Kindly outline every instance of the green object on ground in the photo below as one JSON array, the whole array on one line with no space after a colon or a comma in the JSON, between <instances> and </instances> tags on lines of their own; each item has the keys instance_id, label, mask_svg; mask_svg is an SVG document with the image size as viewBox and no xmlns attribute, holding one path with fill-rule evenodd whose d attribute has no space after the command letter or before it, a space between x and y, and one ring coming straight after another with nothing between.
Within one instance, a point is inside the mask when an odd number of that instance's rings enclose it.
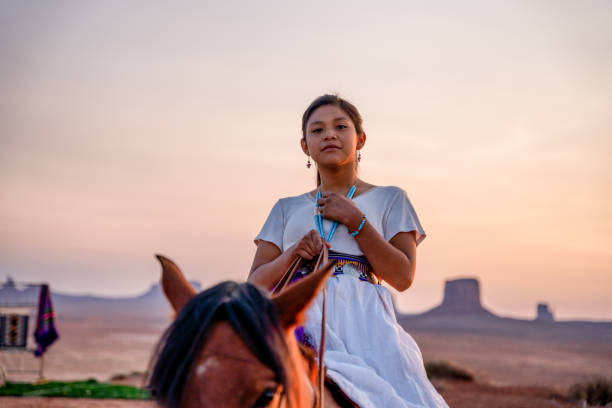
<instances>
[{"instance_id":1,"label":"green object on ground","mask_svg":"<svg viewBox=\"0 0 612 408\"><path fill-rule=\"evenodd\" d=\"M50 381L42 384L38 384L15 382L7 382L4 386L0 387L0 396L33 396L56 397L87 398L104 399L104 398L123 399L151 399L150 393L146 390L132 386L101 383L93 379L83 381L64 382L56 381Z\"/></svg>"}]
</instances>

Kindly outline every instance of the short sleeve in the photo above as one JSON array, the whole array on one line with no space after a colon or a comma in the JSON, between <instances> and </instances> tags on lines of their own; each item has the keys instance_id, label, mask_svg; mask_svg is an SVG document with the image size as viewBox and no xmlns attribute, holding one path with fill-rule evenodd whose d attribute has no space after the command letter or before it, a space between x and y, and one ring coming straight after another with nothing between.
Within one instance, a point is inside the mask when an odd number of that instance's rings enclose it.
<instances>
[{"instance_id":1,"label":"short sleeve","mask_svg":"<svg viewBox=\"0 0 612 408\"><path fill-rule=\"evenodd\" d=\"M284 219L281 202L279 199L272 209L270 213L258 235L254 238L254 242L257 246L261 240L270 242L277 246L283 252Z\"/></svg>"},{"instance_id":2,"label":"short sleeve","mask_svg":"<svg viewBox=\"0 0 612 408\"><path fill-rule=\"evenodd\" d=\"M383 226L384 238L388 241L400 232L404 232L415 231L416 241L417 246L427 236L422 227L415 210L407 195L404 190L399 189L393 198L383 221Z\"/></svg>"}]
</instances>

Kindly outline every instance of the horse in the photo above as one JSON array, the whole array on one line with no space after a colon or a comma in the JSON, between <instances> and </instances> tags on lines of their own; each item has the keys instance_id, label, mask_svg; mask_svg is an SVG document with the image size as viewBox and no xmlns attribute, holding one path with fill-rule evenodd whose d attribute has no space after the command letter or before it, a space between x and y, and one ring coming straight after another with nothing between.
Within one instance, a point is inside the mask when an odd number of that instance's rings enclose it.
<instances>
[{"instance_id":1,"label":"horse","mask_svg":"<svg viewBox=\"0 0 612 408\"><path fill-rule=\"evenodd\" d=\"M293 329L304 322L305 312L328 278L334 262L329 262L317 271L288 286L281 293L271 297L260 288L250 283L222 282L198 294L187 281L178 266L165 256L156 255L162 267L162 289L175 312L175 319L161 337L150 363L148 387L159 405L168 408L184 408L201 407L232 408L236 407L299 408L325 407L332 408L358 406L332 381L325 377L325 387L322 396L317 386L317 365L313 352L297 342Z\"/></svg>"}]
</instances>

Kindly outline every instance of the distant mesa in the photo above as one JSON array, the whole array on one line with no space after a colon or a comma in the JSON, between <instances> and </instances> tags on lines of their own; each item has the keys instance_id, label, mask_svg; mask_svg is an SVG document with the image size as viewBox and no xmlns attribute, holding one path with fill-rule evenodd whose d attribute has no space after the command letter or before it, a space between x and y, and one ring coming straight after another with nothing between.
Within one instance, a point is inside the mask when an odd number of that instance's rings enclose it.
<instances>
[{"instance_id":1,"label":"distant mesa","mask_svg":"<svg viewBox=\"0 0 612 408\"><path fill-rule=\"evenodd\" d=\"M153 284L148 291L136 296L128 297L109 297L86 295L75 295L52 292L52 298L58 320L77 320L90 319L118 321L122 320L135 321L166 321L174 314L167 301L159 284ZM199 293L201 286L198 282L189 281Z\"/></svg>"},{"instance_id":2,"label":"distant mesa","mask_svg":"<svg viewBox=\"0 0 612 408\"><path fill-rule=\"evenodd\" d=\"M554 321L554 316L547 303L538 303L537 306L537 315L535 320L537 321L544 322L550 322Z\"/></svg>"},{"instance_id":3,"label":"distant mesa","mask_svg":"<svg viewBox=\"0 0 612 408\"><path fill-rule=\"evenodd\" d=\"M425 315L457 315L455 314L468 315L496 316L481 305L479 281L475 278L460 278L462 279L447 280L445 284L443 301L440 305L422 314Z\"/></svg>"},{"instance_id":4,"label":"distant mesa","mask_svg":"<svg viewBox=\"0 0 612 408\"><path fill-rule=\"evenodd\" d=\"M442 333L457 332L468 332L476 334L491 334L534 339L583 339L587 338L608 341L612 341L612 322L599 322L579 320L555 321L553 314L547 303L541 302L537 304L537 317L533 319L523 319L500 316L490 311L481 304L481 297L479 281L475 278L447 279L444 288L444 297L441 304L423 313L414 314L396 313L398 321L409 333L413 330L425 330Z\"/></svg>"},{"instance_id":5,"label":"distant mesa","mask_svg":"<svg viewBox=\"0 0 612 408\"><path fill-rule=\"evenodd\" d=\"M156 321L161 320L165 321L174 314L167 301L160 285L156 283L150 286L149 290L139 295L127 297L112 297L87 295L64 294L55 291L51 284L51 298L55 313L59 320L81 320L86 319L109 320L145 320ZM32 307L38 305L38 300L40 285L17 283L9 276L5 282L0 282L0 307ZM201 288L200 282L190 281L191 285L199 292Z\"/></svg>"}]
</instances>

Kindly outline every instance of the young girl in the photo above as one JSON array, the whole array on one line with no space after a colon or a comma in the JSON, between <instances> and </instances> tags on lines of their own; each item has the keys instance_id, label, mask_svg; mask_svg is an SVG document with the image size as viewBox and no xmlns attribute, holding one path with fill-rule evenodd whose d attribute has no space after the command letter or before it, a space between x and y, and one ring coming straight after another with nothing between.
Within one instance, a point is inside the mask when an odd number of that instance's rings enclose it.
<instances>
[{"instance_id":1,"label":"young girl","mask_svg":"<svg viewBox=\"0 0 612 408\"><path fill-rule=\"evenodd\" d=\"M414 279L417 246L426 236L413 207L404 191L395 186L374 186L357 178L357 167L366 138L360 114L351 103L335 95L323 95L312 102L303 115L301 148L308 157L308 168L313 160L317 167L317 189L297 196L277 200L255 241L257 249L249 277L250 281L269 290L278 282L298 255L312 262L303 264L300 274L307 274L324 243L329 247L329 259L339 260L333 275L327 283L326 340L324 361L327 374L359 407L448 407L427 378L420 350L412 338L396 321L391 296L382 281L400 291L408 290ZM307 312L301 340L318 350L320 336L322 295L319 295ZM329 237L334 221L338 224L334 234ZM321 214L323 222L315 221L315 213Z\"/></svg>"}]
</instances>

